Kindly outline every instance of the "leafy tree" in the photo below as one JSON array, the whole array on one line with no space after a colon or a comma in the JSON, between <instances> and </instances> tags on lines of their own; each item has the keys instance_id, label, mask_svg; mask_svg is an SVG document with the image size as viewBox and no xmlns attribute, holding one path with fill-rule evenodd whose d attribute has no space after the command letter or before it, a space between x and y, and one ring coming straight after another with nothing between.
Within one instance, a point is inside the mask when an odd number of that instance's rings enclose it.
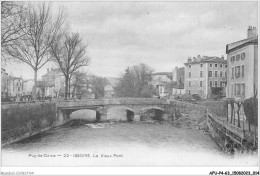
<instances>
[{"instance_id":1,"label":"leafy tree","mask_svg":"<svg viewBox=\"0 0 260 176\"><path fill-rule=\"evenodd\" d=\"M152 79L152 74L154 70L154 69L145 64L141 63L142 64L132 66L127 68L117 87L115 89L116 95L122 97L152 97L154 91L152 86L148 85Z\"/></svg>"},{"instance_id":2,"label":"leafy tree","mask_svg":"<svg viewBox=\"0 0 260 176\"><path fill-rule=\"evenodd\" d=\"M76 93L81 97L83 95L88 93L89 80L88 78L89 76L84 72L78 71L73 74L73 76L74 80L72 84L70 85L73 87L72 94L74 95Z\"/></svg>"},{"instance_id":3,"label":"leafy tree","mask_svg":"<svg viewBox=\"0 0 260 176\"><path fill-rule=\"evenodd\" d=\"M105 86L109 84L108 83L107 79L103 77L93 76L91 81L92 87L92 91L95 95L95 98L99 98L104 97L105 93Z\"/></svg>"}]
</instances>

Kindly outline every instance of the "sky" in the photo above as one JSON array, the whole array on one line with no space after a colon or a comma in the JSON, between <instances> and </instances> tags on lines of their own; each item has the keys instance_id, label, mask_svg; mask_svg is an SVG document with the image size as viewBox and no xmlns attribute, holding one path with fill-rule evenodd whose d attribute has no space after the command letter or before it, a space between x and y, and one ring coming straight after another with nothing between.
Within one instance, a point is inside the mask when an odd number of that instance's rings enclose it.
<instances>
[{"instance_id":1,"label":"sky","mask_svg":"<svg viewBox=\"0 0 260 176\"><path fill-rule=\"evenodd\" d=\"M155 69L156 72L171 72L176 66L182 67L189 57L193 57L198 55L205 56L223 56L226 58L225 48L227 44L246 38L248 26L254 26L258 28L258 21L257 2L192 2L82 2L53 2L53 11L57 10L60 5L66 9L72 32L78 32L83 36L83 41L88 44L87 53L91 60L90 65L83 70L99 76L110 77L120 77L128 66L144 63ZM33 70L25 64L12 63L6 66L7 73L27 79L33 79ZM55 68L55 64L49 63L40 70L38 74L38 79L47 72L47 68Z\"/></svg>"}]
</instances>

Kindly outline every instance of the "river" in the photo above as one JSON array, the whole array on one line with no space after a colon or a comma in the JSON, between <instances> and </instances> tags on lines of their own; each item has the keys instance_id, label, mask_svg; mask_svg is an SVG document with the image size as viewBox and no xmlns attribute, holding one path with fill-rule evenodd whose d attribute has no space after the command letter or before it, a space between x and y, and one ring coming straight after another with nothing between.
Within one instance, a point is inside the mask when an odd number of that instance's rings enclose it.
<instances>
[{"instance_id":1,"label":"river","mask_svg":"<svg viewBox=\"0 0 260 176\"><path fill-rule=\"evenodd\" d=\"M73 121L64 125L47 131L39 135L7 146L2 149L2 165L5 166L258 166L257 155L230 156L222 153L209 135L206 135L202 132L191 128L177 127L166 122L162 123L142 122L114 122L93 124L85 119L94 116L94 112L88 111L80 111L72 115ZM124 119L124 111L110 112L110 116L117 116L117 119Z\"/></svg>"}]
</instances>

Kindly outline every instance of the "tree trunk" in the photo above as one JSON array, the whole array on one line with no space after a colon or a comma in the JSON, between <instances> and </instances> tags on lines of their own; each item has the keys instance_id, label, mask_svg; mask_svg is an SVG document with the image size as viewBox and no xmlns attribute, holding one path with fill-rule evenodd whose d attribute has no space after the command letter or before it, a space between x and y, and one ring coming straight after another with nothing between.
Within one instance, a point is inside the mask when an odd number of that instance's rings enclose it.
<instances>
[{"instance_id":1,"label":"tree trunk","mask_svg":"<svg viewBox=\"0 0 260 176\"><path fill-rule=\"evenodd\" d=\"M33 97L36 101L37 97L37 69L34 69L34 86L33 93Z\"/></svg>"},{"instance_id":2,"label":"tree trunk","mask_svg":"<svg viewBox=\"0 0 260 176\"><path fill-rule=\"evenodd\" d=\"M65 76L65 99L67 99L68 92L68 88L69 86L68 85L69 81L69 77L67 76Z\"/></svg>"},{"instance_id":3,"label":"tree trunk","mask_svg":"<svg viewBox=\"0 0 260 176\"><path fill-rule=\"evenodd\" d=\"M232 125L233 116L234 106L233 102L231 102L231 123Z\"/></svg>"},{"instance_id":4,"label":"tree trunk","mask_svg":"<svg viewBox=\"0 0 260 176\"><path fill-rule=\"evenodd\" d=\"M240 114L239 113L241 105L238 101L237 105L238 107L237 116L238 114L238 126L240 129Z\"/></svg>"}]
</instances>

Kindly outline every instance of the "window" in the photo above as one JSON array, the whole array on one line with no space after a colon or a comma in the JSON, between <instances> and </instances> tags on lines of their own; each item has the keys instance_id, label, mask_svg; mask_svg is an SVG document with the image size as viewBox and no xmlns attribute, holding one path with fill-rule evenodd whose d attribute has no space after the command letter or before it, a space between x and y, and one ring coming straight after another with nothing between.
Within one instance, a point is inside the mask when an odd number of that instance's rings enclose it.
<instances>
[{"instance_id":1,"label":"window","mask_svg":"<svg viewBox=\"0 0 260 176\"><path fill-rule=\"evenodd\" d=\"M241 83L241 94L244 98L245 96L245 83Z\"/></svg>"},{"instance_id":2,"label":"window","mask_svg":"<svg viewBox=\"0 0 260 176\"><path fill-rule=\"evenodd\" d=\"M233 80L234 76L234 67L232 67L232 77L231 77Z\"/></svg>"},{"instance_id":3,"label":"window","mask_svg":"<svg viewBox=\"0 0 260 176\"><path fill-rule=\"evenodd\" d=\"M212 71L209 71L208 74L209 77L212 77Z\"/></svg>"},{"instance_id":4,"label":"window","mask_svg":"<svg viewBox=\"0 0 260 176\"><path fill-rule=\"evenodd\" d=\"M236 75L236 78L239 78L240 76L240 66L237 66L235 69L236 74L235 72Z\"/></svg>"},{"instance_id":5,"label":"window","mask_svg":"<svg viewBox=\"0 0 260 176\"><path fill-rule=\"evenodd\" d=\"M231 58L231 62L234 62L235 60L235 56L232 56Z\"/></svg>"},{"instance_id":6,"label":"window","mask_svg":"<svg viewBox=\"0 0 260 176\"><path fill-rule=\"evenodd\" d=\"M189 72L189 77L191 77L191 72Z\"/></svg>"},{"instance_id":7,"label":"window","mask_svg":"<svg viewBox=\"0 0 260 176\"><path fill-rule=\"evenodd\" d=\"M189 87L191 87L191 81L189 81Z\"/></svg>"},{"instance_id":8,"label":"window","mask_svg":"<svg viewBox=\"0 0 260 176\"><path fill-rule=\"evenodd\" d=\"M200 71L200 77L203 77L203 73L204 72Z\"/></svg>"},{"instance_id":9,"label":"window","mask_svg":"<svg viewBox=\"0 0 260 176\"><path fill-rule=\"evenodd\" d=\"M215 64L215 67L218 67L218 64Z\"/></svg>"},{"instance_id":10,"label":"window","mask_svg":"<svg viewBox=\"0 0 260 176\"><path fill-rule=\"evenodd\" d=\"M231 84L231 97L235 96L234 95L234 86L235 85Z\"/></svg>"},{"instance_id":11,"label":"window","mask_svg":"<svg viewBox=\"0 0 260 176\"><path fill-rule=\"evenodd\" d=\"M13 92L15 90L14 86L13 88Z\"/></svg>"},{"instance_id":12,"label":"window","mask_svg":"<svg viewBox=\"0 0 260 176\"><path fill-rule=\"evenodd\" d=\"M244 65L242 65L241 68L241 76L244 77Z\"/></svg>"},{"instance_id":13,"label":"window","mask_svg":"<svg viewBox=\"0 0 260 176\"><path fill-rule=\"evenodd\" d=\"M227 71L225 71L225 78L227 78Z\"/></svg>"},{"instance_id":14,"label":"window","mask_svg":"<svg viewBox=\"0 0 260 176\"><path fill-rule=\"evenodd\" d=\"M227 68L227 64L225 64L225 68Z\"/></svg>"},{"instance_id":15,"label":"window","mask_svg":"<svg viewBox=\"0 0 260 176\"><path fill-rule=\"evenodd\" d=\"M221 70L220 72L220 77L222 77L222 73L223 74Z\"/></svg>"},{"instance_id":16,"label":"window","mask_svg":"<svg viewBox=\"0 0 260 176\"><path fill-rule=\"evenodd\" d=\"M236 55L236 61L239 61L240 59L240 55Z\"/></svg>"},{"instance_id":17,"label":"window","mask_svg":"<svg viewBox=\"0 0 260 176\"><path fill-rule=\"evenodd\" d=\"M191 65L189 65L189 68L191 68Z\"/></svg>"},{"instance_id":18,"label":"window","mask_svg":"<svg viewBox=\"0 0 260 176\"><path fill-rule=\"evenodd\" d=\"M18 91L20 91L20 87L18 87Z\"/></svg>"},{"instance_id":19,"label":"window","mask_svg":"<svg viewBox=\"0 0 260 176\"><path fill-rule=\"evenodd\" d=\"M220 64L220 68L222 68L222 66L224 65Z\"/></svg>"},{"instance_id":20,"label":"window","mask_svg":"<svg viewBox=\"0 0 260 176\"><path fill-rule=\"evenodd\" d=\"M215 71L215 77L218 77L218 71Z\"/></svg>"},{"instance_id":21,"label":"window","mask_svg":"<svg viewBox=\"0 0 260 176\"><path fill-rule=\"evenodd\" d=\"M202 81L200 81L200 87L202 87Z\"/></svg>"},{"instance_id":22,"label":"window","mask_svg":"<svg viewBox=\"0 0 260 176\"><path fill-rule=\"evenodd\" d=\"M245 58L245 53L242 53L241 56L241 60L244 60Z\"/></svg>"},{"instance_id":23,"label":"window","mask_svg":"<svg viewBox=\"0 0 260 176\"><path fill-rule=\"evenodd\" d=\"M203 67L203 64L200 64L200 67Z\"/></svg>"},{"instance_id":24,"label":"window","mask_svg":"<svg viewBox=\"0 0 260 176\"><path fill-rule=\"evenodd\" d=\"M235 86L236 93L235 91L236 95L236 96L240 96L241 90L241 84L237 84L235 85L236 87Z\"/></svg>"},{"instance_id":25,"label":"window","mask_svg":"<svg viewBox=\"0 0 260 176\"><path fill-rule=\"evenodd\" d=\"M210 64L210 67L212 67L212 64Z\"/></svg>"},{"instance_id":26,"label":"window","mask_svg":"<svg viewBox=\"0 0 260 176\"><path fill-rule=\"evenodd\" d=\"M212 85L212 81L210 81L210 87L214 86Z\"/></svg>"},{"instance_id":27,"label":"window","mask_svg":"<svg viewBox=\"0 0 260 176\"><path fill-rule=\"evenodd\" d=\"M218 87L218 81L215 81L215 87Z\"/></svg>"}]
</instances>

